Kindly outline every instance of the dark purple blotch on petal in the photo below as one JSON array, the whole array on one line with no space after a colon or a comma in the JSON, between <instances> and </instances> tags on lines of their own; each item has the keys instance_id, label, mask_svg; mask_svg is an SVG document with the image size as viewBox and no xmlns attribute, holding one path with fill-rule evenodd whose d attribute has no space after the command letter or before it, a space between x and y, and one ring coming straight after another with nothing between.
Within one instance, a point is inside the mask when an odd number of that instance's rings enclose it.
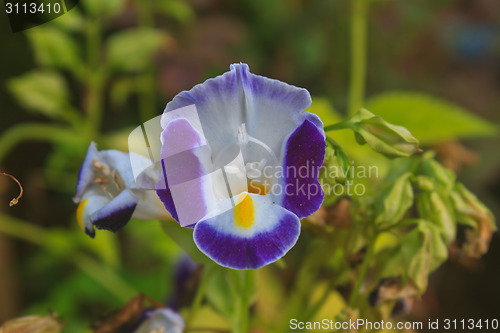
<instances>
[{"instance_id":1,"label":"dark purple blotch on petal","mask_svg":"<svg viewBox=\"0 0 500 333\"><path fill-rule=\"evenodd\" d=\"M171 215L177 222L179 221L171 191L168 182L165 169L164 161L162 158L161 162L162 168L162 174L161 179L156 186L156 192L162 202L167 210Z\"/></svg>"},{"instance_id":2,"label":"dark purple blotch on petal","mask_svg":"<svg viewBox=\"0 0 500 333\"><path fill-rule=\"evenodd\" d=\"M124 227L132 217L134 211L136 206L129 207L118 211L112 215L107 216L97 220L94 220L93 223L97 229L103 229L115 232Z\"/></svg>"},{"instance_id":3,"label":"dark purple blotch on petal","mask_svg":"<svg viewBox=\"0 0 500 333\"><path fill-rule=\"evenodd\" d=\"M289 137L286 143L284 154L283 165L284 175L281 183L283 187L283 195L282 206L288 210L294 213L301 219L310 216L320 208L324 198L324 193L318 180L319 173L325 156L326 142L323 134L316 125L309 120L305 120Z\"/></svg>"},{"instance_id":4,"label":"dark purple blotch on petal","mask_svg":"<svg viewBox=\"0 0 500 333\"><path fill-rule=\"evenodd\" d=\"M95 230L93 226L91 225L85 227L85 232L89 237L94 238L95 238Z\"/></svg>"},{"instance_id":5,"label":"dark purple blotch on petal","mask_svg":"<svg viewBox=\"0 0 500 333\"><path fill-rule=\"evenodd\" d=\"M90 219L97 229L103 229L115 232L124 227L128 223L132 216L138 203L138 199L129 189L122 192L111 201L92 215Z\"/></svg>"}]
</instances>

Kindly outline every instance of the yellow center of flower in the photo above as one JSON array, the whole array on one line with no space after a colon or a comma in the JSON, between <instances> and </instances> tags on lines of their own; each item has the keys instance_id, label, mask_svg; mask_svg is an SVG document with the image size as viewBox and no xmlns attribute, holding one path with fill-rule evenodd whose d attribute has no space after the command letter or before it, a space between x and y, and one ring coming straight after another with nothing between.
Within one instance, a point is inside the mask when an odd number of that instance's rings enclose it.
<instances>
[{"instance_id":1,"label":"yellow center of flower","mask_svg":"<svg viewBox=\"0 0 500 333\"><path fill-rule=\"evenodd\" d=\"M263 195L267 194L268 190L266 184L262 184L257 182L258 181L250 180L248 183L248 192L251 193Z\"/></svg>"},{"instance_id":2,"label":"yellow center of flower","mask_svg":"<svg viewBox=\"0 0 500 333\"><path fill-rule=\"evenodd\" d=\"M85 208L86 204L88 203L88 199L84 199L84 200L80 202L79 206L78 206L76 214L77 220L78 225L82 231L86 231L84 229L84 224L83 215Z\"/></svg>"},{"instance_id":3,"label":"yellow center of flower","mask_svg":"<svg viewBox=\"0 0 500 333\"><path fill-rule=\"evenodd\" d=\"M242 193L242 200L235 206L234 210L234 214L235 222L236 226L241 227L246 229L251 227L254 222L254 208L253 201L251 197L248 193Z\"/></svg>"}]
</instances>

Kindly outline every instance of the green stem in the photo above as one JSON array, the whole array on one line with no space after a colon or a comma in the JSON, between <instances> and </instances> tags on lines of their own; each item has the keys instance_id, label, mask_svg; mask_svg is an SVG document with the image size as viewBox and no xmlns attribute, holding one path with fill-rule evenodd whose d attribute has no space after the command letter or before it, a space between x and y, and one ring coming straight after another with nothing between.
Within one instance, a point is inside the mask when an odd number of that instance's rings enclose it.
<instances>
[{"instance_id":1,"label":"green stem","mask_svg":"<svg viewBox=\"0 0 500 333\"><path fill-rule=\"evenodd\" d=\"M239 273L241 280L239 284L240 285L239 310L238 327L237 325L236 332L239 333L248 333L249 327L250 300L253 288L253 284L254 270L246 270Z\"/></svg>"},{"instance_id":2,"label":"green stem","mask_svg":"<svg viewBox=\"0 0 500 333\"><path fill-rule=\"evenodd\" d=\"M185 321L188 328L189 326L201 306L203 299L205 296L208 285L208 283L212 276L215 270L215 266L211 265L204 267L204 271L199 285L198 286L191 308L187 317Z\"/></svg>"},{"instance_id":3,"label":"green stem","mask_svg":"<svg viewBox=\"0 0 500 333\"><path fill-rule=\"evenodd\" d=\"M366 46L367 14L367 0L351 0L352 5L351 34L351 58L350 75L349 100L349 115L353 115L363 106L363 102L365 90L366 70Z\"/></svg>"},{"instance_id":4,"label":"green stem","mask_svg":"<svg viewBox=\"0 0 500 333\"><path fill-rule=\"evenodd\" d=\"M373 237L369 242L367 251L362 263L350 297L349 302L349 306L352 310L358 306L358 299L360 294L360 290L364 281L365 281L367 272L372 260L372 257L374 253L374 246L376 237Z\"/></svg>"},{"instance_id":5,"label":"green stem","mask_svg":"<svg viewBox=\"0 0 500 333\"><path fill-rule=\"evenodd\" d=\"M62 258L69 260L106 289L120 301L124 303L137 294L138 292L127 284L116 272L109 267L104 266L84 253L77 253L73 255L63 255ZM42 247L47 247L48 243L50 239L49 235L50 231L19 219L17 219L5 214L0 214L0 232L13 237L36 244Z\"/></svg>"},{"instance_id":6,"label":"green stem","mask_svg":"<svg viewBox=\"0 0 500 333\"><path fill-rule=\"evenodd\" d=\"M338 123L330 125L324 127L324 131L326 132L331 131L345 129L352 128L352 124L348 121L343 121Z\"/></svg>"},{"instance_id":7,"label":"green stem","mask_svg":"<svg viewBox=\"0 0 500 333\"><path fill-rule=\"evenodd\" d=\"M116 299L123 303L125 303L138 294L137 290L130 286L111 268L103 265L86 255L81 254L76 256L73 261L81 270L100 284L112 294L114 295Z\"/></svg>"},{"instance_id":8,"label":"green stem","mask_svg":"<svg viewBox=\"0 0 500 333\"><path fill-rule=\"evenodd\" d=\"M145 122L153 118L156 114L155 110L156 108L154 79L152 67L148 65L146 69L144 74L138 77L139 86L140 92L139 100L140 108L140 113L141 121Z\"/></svg>"},{"instance_id":9,"label":"green stem","mask_svg":"<svg viewBox=\"0 0 500 333\"><path fill-rule=\"evenodd\" d=\"M59 142L64 142L77 143L82 141L75 132L64 127L46 124L30 123L25 123L12 127L3 133L0 137L0 163L16 145L25 140L43 140L56 143Z\"/></svg>"},{"instance_id":10,"label":"green stem","mask_svg":"<svg viewBox=\"0 0 500 333\"><path fill-rule=\"evenodd\" d=\"M5 214L0 214L0 232L10 236L24 240L38 245L43 246L47 238L46 235L46 231L42 228Z\"/></svg>"},{"instance_id":11,"label":"green stem","mask_svg":"<svg viewBox=\"0 0 500 333\"><path fill-rule=\"evenodd\" d=\"M339 146L337 142L331 138L327 136L326 137L326 141L333 149L337 149Z\"/></svg>"},{"instance_id":12,"label":"green stem","mask_svg":"<svg viewBox=\"0 0 500 333\"><path fill-rule=\"evenodd\" d=\"M70 124L76 129L80 129L81 125L84 121L82 116L77 110L70 106L69 106L65 108L63 112L61 112L61 116Z\"/></svg>"},{"instance_id":13,"label":"green stem","mask_svg":"<svg viewBox=\"0 0 500 333\"><path fill-rule=\"evenodd\" d=\"M153 26L153 19L152 4L151 0L137 0L136 3L139 16L139 22L140 26Z\"/></svg>"},{"instance_id":14,"label":"green stem","mask_svg":"<svg viewBox=\"0 0 500 333\"><path fill-rule=\"evenodd\" d=\"M305 322L307 322L313 320L318 313L322 308L328 299L331 294L331 290L335 285L335 283L332 279L328 284L325 291L319 300L311 307L309 311L306 312L305 318Z\"/></svg>"},{"instance_id":15,"label":"green stem","mask_svg":"<svg viewBox=\"0 0 500 333\"><path fill-rule=\"evenodd\" d=\"M139 90L139 105L141 121L145 122L151 119L157 114L156 110L155 85L154 68L152 63L148 63L143 73L137 79ZM137 1L137 5L139 13L139 23L141 27L151 27L154 25L152 11L152 2L149 0L141 0Z\"/></svg>"},{"instance_id":16,"label":"green stem","mask_svg":"<svg viewBox=\"0 0 500 333\"><path fill-rule=\"evenodd\" d=\"M99 132L102 118L102 107L103 89L105 78L104 69L100 67L101 28L99 21L96 19L91 18L87 20L86 29L88 71L86 80L87 96L86 110L87 112L87 132L89 136L95 139Z\"/></svg>"},{"instance_id":17,"label":"green stem","mask_svg":"<svg viewBox=\"0 0 500 333\"><path fill-rule=\"evenodd\" d=\"M304 304L307 304L311 291L311 287L320 277L321 271L324 267L325 262L325 258L330 258L336 248L327 243L323 243L311 242L304 253L308 253L301 262L300 269L295 275L295 280L289 294L283 311L286 318L296 318L298 313L302 316L304 312ZM283 321L279 328L280 331L289 331L288 322Z\"/></svg>"}]
</instances>

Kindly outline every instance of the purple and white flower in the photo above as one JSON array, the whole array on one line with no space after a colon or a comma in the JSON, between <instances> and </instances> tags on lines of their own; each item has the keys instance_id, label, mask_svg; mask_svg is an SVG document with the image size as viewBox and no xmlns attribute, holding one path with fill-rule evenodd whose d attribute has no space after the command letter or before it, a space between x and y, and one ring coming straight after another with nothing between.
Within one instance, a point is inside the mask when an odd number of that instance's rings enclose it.
<instances>
[{"instance_id":1,"label":"purple and white flower","mask_svg":"<svg viewBox=\"0 0 500 333\"><path fill-rule=\"evenodd\" d=\"M172 333L183 333L185 326L184 321L180 315L170 309L166 308L159 308L157 309L148 310L144 313L146 318L134 332L135 333L149 333L153 332Z\"/></svg>"},{"instance_id":2,"label":"purple and white flower","mask_svg":"<svg viewBox=\"0 0 500 333\"><path fill-rule=\"evenodd\" d=\"M325 155L325 135L322 122L317 116L305 111L311 105L311 97L306 89L298 88L279 81L252 74L246 64L233 64L229 72L198 85L188 91L183 91L167 104L161 123L163 129L161 153L163 171L161 181L156 185L157 193L169 212L181 225L194 228L194 240L199 249L218 264L235 269L257 269L273 262L285 255L295 245L300 233L300 220L313 214L323 202L324 194L317 178ZM200 122L194 122L192 118L173 116L176 111L194 105Z\"/></svg>"},{"instance_id":3,"label":"purple and white flower","mask_svg":"<svg viewBox=\"0 0 500 333\"><path fill-rule=\"evenodd\" d=\"M145 171L136 182L134 178L131 167L129 154L114 150L98 151L95 143L91 142L79 174L74 202L79 204L77 211L77 221L81 229L91 237L95 236L94 226L98 229L106 229L114 232L126 225L131 218L165 220L171 218L154 191L144 189L147 183L154 184L159 180L153 171ZM141 156L134 156L135 161L150 161ZM142 184L139 188L138 183Z\"/></svg>"}]
</instances>

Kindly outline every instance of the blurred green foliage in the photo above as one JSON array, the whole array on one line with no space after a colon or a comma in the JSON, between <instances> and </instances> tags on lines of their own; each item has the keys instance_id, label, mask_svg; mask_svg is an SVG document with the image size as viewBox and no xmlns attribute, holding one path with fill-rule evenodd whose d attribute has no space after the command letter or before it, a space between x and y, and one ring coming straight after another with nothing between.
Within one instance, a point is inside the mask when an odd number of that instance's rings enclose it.
<instances>
[{"instance_id":1,"label":"blurred green foliage","mask_svg":"<svg viewBox=\"0 0 500 333\"><path fill-rule=\"evenodd\" d=\"M428 145L449 140L463 139L473 137L484 137L498 135L498 127L474 115L462 108L446 101L420 93L402 92L387 92L373 97L367 101L366 107L376 114L393 123L398 124L407 128L424 144Z\"/></svg>"}]
</instances>

